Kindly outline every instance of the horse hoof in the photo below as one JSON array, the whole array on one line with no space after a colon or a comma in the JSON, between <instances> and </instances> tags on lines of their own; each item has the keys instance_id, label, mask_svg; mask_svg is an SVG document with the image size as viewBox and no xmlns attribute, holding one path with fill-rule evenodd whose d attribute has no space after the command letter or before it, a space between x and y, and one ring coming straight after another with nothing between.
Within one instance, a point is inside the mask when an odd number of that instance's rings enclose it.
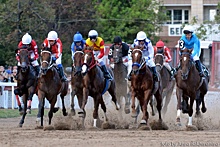
<instances>
[{"instance_id":1,"label":"horse hoof","mask_svg":"<svg viewBox=\"0 0 220 147\"><path fill-rule=\"evenodd\" d=\"M71 109L71 113L70 114L71 116L75 116L76 114L75 110L73 109Z\"/></svg>"},{"instance_id":2,"label":"horse hoof","mask_svg":"<svg viewBox=\"0 0 220 147\"><path fill-rule=\"evenodd\" d=\"M59 107L57 107L53 109L53 113L56 113L59 109Z\"/></svg>"},{"instance_id":3,"label":"horse hoof","mask_svg":"<svg viewBox=\"0 0 220 147\"><path fill-rule=\"evenodd\" d=\"M83 117L84 119L84 112L78 112L79 117Z\"/></svg>"},{"instance_id":4,"label":"horse hoof","mask_svg":"<svg viewBox=\"0 0 220 147\"><path fill-rule=\"evenodd\" d=\"M68 112L63 112L63 116L67 116L68 114Z\"/></svg>"},{"instance_id":5,"label":"horse hoof","mask_svg":"<svg viewBox=\"0 0 220 147\"><path fill-rule=\"evenodd\" d=\"M202 113L204 113L208 110L204 107L201 109Z\"/></svg>"},{"instance_id":6,"label":"horse hoof","mask_svg":"<svg viewBox=\"0 0 220 147\"><path fill-rule=\"evenodd\" d=\"M125 108L125 110L124 108L125 114L129 114L130 113L130 109L129 108Z\"/></svg>"},{"instance_id":7,"label":"horse hoof","mask_svg":"<svg viewBox=\"0 0 220 147\"><path fill-rule=\"evenodd\" d=\"M22 128L23 124L19 124L18 127Z\"/></svg>"},{"instance_id":8,"label":"horse hoof","mask_svg":"<svg viewBox=\"0 0 220 147\"><path fill-rule=\"evenodd\" d=\"M186 127L186 131L198 131L198 128L196 126L192 125L187 125Z\"/></svg>"},{"instance_id":9,"label":"horse hoof","mask_svg":"<svg viewBox=\"0 0 220 147\"><path fill-rule=\"evenodd\" d=\"M156 113L152 112L152 116L155 116L155 114Z\"/></svg>"},{"instance_id":10,"label":"horse hoof","mask_svg":"<svg viewBox=\"0 0 220 147\"><path fill-rule=\"evenodd\" d=\"M22 115L25 113L22 111L20 111L19 114Z\"/></svg>"},{"instance_id":11,"label":"horse hoof","mask_svg":"<svg viewBox=\"0 0 220 147\"><path fill-rule=\"evenodd\" d=\"M167 125L161 120L155 121L155 120L151 122L150 125L152 130L168 130L169 129Z\"/></svg>"},{"instance_id":12,"label":"horse hoof","mask_svg":"<svg viewBox=\"0 0 220 147\"><path fill-rule=\"evenodd\" d=\"M141 120L140 124L146 124L147 123L146 120Z\"/></svg>"},{"instance_id":13,"label":"horse hoof","mask_svg":"<svg viewBox=\"0 0 220 147\"><path fill-rule=\"evenodd\" d=\"M26 113L27 112L29 114L31 114L31 109L27 109Z\"/></svg>"},{"instance_id":14,"label":"horse hoof","mask_svg":"<svg viewBox=\"0 0 220 147\"><path fill-rule=\"evenodd\" d=\"M136 118L137 117L137 113L136 112L132 112L131 116L132 118Z\"/></svg>"},{"instance_id":15,"label":"horse hoof","mask_svg":"<svg viewBox=\"0 0 220 147\"><path fill-rule=\"evenodd\" d=\"M149 128L151 127L146 124L140 124L138 127L139 130L152 130Z\"/></svg>"}]
</instances>

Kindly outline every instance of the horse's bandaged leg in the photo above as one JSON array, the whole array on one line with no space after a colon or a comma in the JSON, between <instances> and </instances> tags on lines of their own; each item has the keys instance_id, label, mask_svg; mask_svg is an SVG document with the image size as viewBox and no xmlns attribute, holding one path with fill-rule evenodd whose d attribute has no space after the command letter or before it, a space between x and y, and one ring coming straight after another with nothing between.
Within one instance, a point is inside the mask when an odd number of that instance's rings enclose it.
<instances>
[{"instance_id":1,"label":"horse's bandaged leg","mask_svg":"<svg viewBox=\"0 0 220 147\"><path fill-rule=\"evenodd\" d=\"M192 117L193 116L189 117L188 124L188 126L192 126Z\"/></svg>"},{"instance_id":2,"label":"horse's bandaged leg","mask_svg":"<svg viewBox=\"0 0 220 147\"><path fill-rule=\"evenodd\" d=\"M181 110L179 108L177 111L177 118L180 118Z\"/></svg>"},{"instance_id":3,"label":"horse's bandaged leg","mask_svg":"<svg viewBox=\"0 0 220 147\"><path fill-rule=\"evenodd\" d=\"M94 119L93 127L97 127L97 119Z\"/></svg>"}]
</instances>

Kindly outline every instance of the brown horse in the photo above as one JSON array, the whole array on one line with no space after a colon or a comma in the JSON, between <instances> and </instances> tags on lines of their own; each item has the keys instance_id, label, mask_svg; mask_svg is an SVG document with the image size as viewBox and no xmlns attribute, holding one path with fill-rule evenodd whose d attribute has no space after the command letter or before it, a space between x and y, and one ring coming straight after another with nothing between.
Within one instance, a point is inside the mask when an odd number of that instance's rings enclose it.
<instances>
[{"instance_id":1,"label":"brown horse","mask_svg":"<svg viewBox=\"0 0 220 147\"><path fill-rule=\"evenodd\" d=\"M112 52L110 49L109 54L113 54L113 62L111 64L115 65L114 66L113 70L115 83L116 83L116 95L119 99L119 97L124 97L125 99L125 106L124 110L126 114L130 113L130 98L128 94L127 93L127 79L126 81L127 75L127 67L124 65L122 55L123 57L122 51L123 50L118 47L114 46L114 50Z\"/></svg>"},{"instance_id":2,"label":"brown horse","mask_svg":"<svg viewBox=\"0 0 220 147\"><path fill-rule=\"evenodd\" d=\"M108 119L106 113L106 107L102 96L107 90L112 97L112 100L116 106L116 110L119 110L120 107L116 99L115 82L113 78L111 81L105 79L103 73L101 69L96 63L93 52L93 47L88 47L84 49L83 64L82 68L83 82L83 99L81 107L80 112L82 119L82 124L84 128L84 121L86 114L85 110L85 106L87 102L88 97L90 94L93 98L94 102L94 109L93 113L94 123L93 127L97 127L98 112L99 104L101 104L101 108L103 109L105 118L104 119L104 123L108 123ZM112 77L113 77L113 73L111 69L109 67L108 70Z\"/></svg>"},{"instance_id":3,"label":"brown horse","mask_svg":"<svg viewBox=\"0 0 220 147\"><path fill-rule=\"evenodd\" d=\"M155 83L155 85L158 85L154 87L153 75L150 69L147 65L142 53L142 49L137 46L137 47L134 48L132 52L132 71L131 84L132 96L131 94L132 102L132 106L131 104L132 112L132 117L137 117L137 114L135 108L135 97L139 100L140 106L143 113L143 116L141 121L140 124L147 125L148 128L148 121L149 115L147 110L147 106L149 102L153 95L154 95L157 101L157 108L159 116L159 122L162 123L161 111L162 97L162 86L160 82L159 80L158 83Z\"/></svg>"},{"instance_id":4,"label":"brown horse","mask_svg":"<svg viewBox=\"0 0 220 147\"><path fill-rule=\"evenodd\" d=\"M32 101L32 98L35 93L36 93L37 81L37 77L35 74L34 68L30 65L30 57L29 53L28 48L20 48L22 49L17 49L21 52L19 53L21 68L20 66L20 71L18 74L18 79L17 81L18 89L16 89L14 90L14 94L17 95L22 96L23 101L24 105L23 114L19 124L19 125L21 128L24 122L25 117L27 113L27 103L29 100Z\"/></svg>"},{"instance_id":5,"label":"brown horse","mask_svg":"<svg viewBox=\"0 0 220 147\"><path fill-rule=\"evenodd\" d=\"M175 80L173 79L171 79L170 74L168 70L164 65L164 55L160 53L157 53L154 58L154 59L156 66L157 72L160 73L162 85L163 90L162 97L162 98L165 102L162 109L162 113L165 115L167 111L167 107L171 99L171 98L175 84Z\"/></svg>"},{"instance_id":6,"label":"brown horse","mask_svg":"<svg viewBox=\"0 0 220 147\"><path fill-rule=\"evenodd\" d=\"M63 115L66 116L67 114L66 109L64 103L64 98L67 94L68 90L68 82L61 82L61 80L58 72L55 66L53 65L52 60L51 53L50 49L44 48L41 52L41 75L39 79L38 86L38 92L39 104L38 113L40 114L41 118L41 126L43 126L43 119L44 111L45 97L46 97L50 104L50 109L48 113L49 120L49 124L50 126L53 115L58 109L54 108L54 106L57 100L57 96L59 93L62 101L62 107Z\"/></svg>"},{"instance_id":7,"label":"brown horse","mask_svg":"<svg viewBox=\"0 0 220 147\"><path fill-rule=\"evenodd\" d=\"M72 68L71 79L71 86L72 90L71 97L71 111L73 115L75 115L74 102L74 97L77 96L78 102L80 107L82 105L83 93L83 85L82 80L83 78L81 73L82 67L82 57L84 54L84 52L79 50L76 50L74 54L74 64Z\"/></svg>"},{"instance_id":8,"label":"brown horse","mask_svg":"<svg viewBox=\"0 0 220 147\"><path fill-rule=\"evenodd\" d=\"M183 50L181 50L180 65L180 70L178 70L176 77L175 76L177 86L176 90L177 102L178 102L177 107L177 120L176 120L178 125L181 125L180 119L181 107L181 98L183 98L185 100L188 107L188 113L189 116L188 127L193 127L192 123L193 105L194 101L198 95L202 103L202 107L201 109L204 114L206 112L206 108L204 100L204 97L208 90L208 85L209 77L201 78L199 75L199 73L192 59L191 60L191 55L192 49L188 49L186 48ZM188 96L190 99L190 105L188 106Z\"/></svg>"}]
</instances>

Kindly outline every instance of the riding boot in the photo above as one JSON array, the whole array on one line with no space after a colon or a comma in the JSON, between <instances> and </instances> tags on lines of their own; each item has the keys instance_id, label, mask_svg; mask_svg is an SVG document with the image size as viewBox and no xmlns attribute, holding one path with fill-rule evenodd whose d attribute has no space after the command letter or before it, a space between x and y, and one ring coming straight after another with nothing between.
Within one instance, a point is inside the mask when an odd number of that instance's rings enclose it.
<instances>
[{"instance_id":1,"label":"riding boot","mask_svg":"<svg viewBox=\"0 0 220 147\"><path fill-rule=\"evenodd\" d=\"M18 75L20 71L21 67L19 66L17 66L17 72L15 78L17 81L18 79Z\"/></svg>"},{"instance_id":2,"label":"riding boot","mask_svg":"<svg viewBox=\"0 0 220 147\"><path fill-rule=\"evenodd\" d=\"M103 71L104 75L105 78L111 80L112 78L112 77L108 71L105 65L101 66L101 67Z\"/></svg>"},{"instance_id":3,"label":"riding boot","mask_svg":"<svg viewBox=\"0 0 220 147\"><path fill-rule=\"evenodd\" d=\"M171 79L175 78L174 77L175 72L176 73L175 69L171 67L170 76Z\"/></svg>"},{"instance_id":4,"label":"riding boot","mask_svg":"<svg viewBox=\"0 0 220 147\"><path fill-rule=\"evenodd\" d=\"M155 82L158 82L159 80L158 75L156 69L156 67L151 67L153 74L153 78Z\"/></svg>"},{"instance_id":5,"label":"riding boot","mask_svg":"<svg viewBox=\"0 0 220 147\"><path fill-rule=\"evenodd\" d=\"M204 72L202 68L200 60L197 60L195 61L197 69L199 73L200 77L204 77L204 75L205 77Z\"/></svg>"},{"instance_id":6,"label":"riding boot","mask_svg":"<svg viewBox=\"0 0 220 147\"><path fill-rule=\"evenodd\" d=\"M128 81L132 81L131 80L132 71L131 71L128 76L128 78L127 76Z\"/></svg>"},{"instance_id":7,"label":"riding boot","mask_svg":"<svg viewBox=\"0 0 220 147\"><path fill-rule=\"evenodd\" d=\"M37 78L39 76L40 68L40 66L34 66L34 70L35 70Z\"/></svg>"},{"instance_id":8,"label":"riding boot","mask_svg":"<svg viewBox=\"0 0 220 147\"><path fill-rule=\"evenodd\" d=\"M62 66L57 68L59 68L59 74L62 82L64 82L68 81L64 73L63 67Z\"/></svg>"},{"instance_id":9,"label":"riding boot","mask_svg":"<svg viewBox=\"0 0 220 147\"><path fill-rule=\"evenodd\" d=\"M174 70L174 72L175 70L174 75L177 74L177 73L180 68L180 62Z\"/></svg>"}]
</instances>

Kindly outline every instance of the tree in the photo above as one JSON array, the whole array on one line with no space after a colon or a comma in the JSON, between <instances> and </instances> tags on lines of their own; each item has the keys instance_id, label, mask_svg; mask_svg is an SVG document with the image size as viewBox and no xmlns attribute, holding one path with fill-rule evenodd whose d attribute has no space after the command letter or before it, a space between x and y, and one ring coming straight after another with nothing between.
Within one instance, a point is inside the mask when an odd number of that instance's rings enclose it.
<instances>
[{"instance_id":1,"label":"tree","mask_svg":"<svg viewBox=\"0 0 220 147\"><path fill-rule=\"evenodd\" d=\"M112 1L107 0L103 0L97 4L95 8L96 10L96 15L98 19L98 24L97 29L99 32L100 36L101 36L108 42L112 42L113 38L117 35L121 36L124 40L131 43L136 36L137 32L142 30L145 31L148 37L154 37L156 32L161 30L161 26L163 23L167 18L164 7L160 6L160 3L155 0L110 0Z\"/></svg>"}]
</instances>

